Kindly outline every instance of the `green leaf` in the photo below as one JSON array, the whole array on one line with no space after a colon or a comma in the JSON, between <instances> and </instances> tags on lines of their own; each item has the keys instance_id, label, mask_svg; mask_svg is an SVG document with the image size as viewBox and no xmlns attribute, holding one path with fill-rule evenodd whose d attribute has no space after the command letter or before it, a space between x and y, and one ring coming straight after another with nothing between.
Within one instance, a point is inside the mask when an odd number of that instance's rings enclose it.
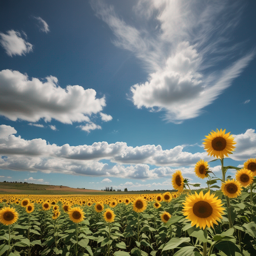
<instances>
[{"instance_id":1,"label":"green leaf","mask_svg":"<svg viewBox=\"0 0 256 256\"><path fill-rule=\"evenodd\" d=\"M186 246L182 248L173 255L176 256L193 256L197 255L198 252L196 251L195 253L194 250L197 249L193 246ZM199 254L200 256L200 253Z\"/></svg>"},{"instance_id":2,"label":"green leaf","mask_svg":"<svg viewBox=\"0 0 256 256\"><path fill-rule=\"evenodd\" d=\"M177 237L173 238L167 243L166 244L164 247L162 251L165 251L177 248L179 245L185 242L188 242L186 243L190 242L190 238L186 237L176 238Z\"/></svg>"},{"instance_id":3,"label":"green leaf","mask_svg":"<svg viewBox=\"0 0 256 256\"><path fill-rule=\"evenodd\" d=\"M35 240L31 242L31 245L40 245L41 247L41 241L39 240Z\"/></svg>"},{"instance_id":4,"label":"green leaf","mask_svg":"<svg viewBox=\"0 0 256 256\"><path fill-rule=\"evenodd\" d=\"M245 227L245 232L251 236L251 237L255 238L256 236L256 223L252 222L248 223L243 224L243 227Z\"/></svg>"},{"instance_id":5,"label":"green leaf","mask_svg":"<svg viewBox=\"0 0 256 256\"><path fill-rule=\"evenodd\" d=\"M8 249L9 251L9 245L2 245L2 247L0 247L0 255L3 255Z\"/></svg>"},{"instance_id":6,"label":"green leaf","mask_svg":"<svg viewBox=\"0 0 256 256\"><path fill-rule=\"evenodd\" d=\"M210 161L207 163L213 162L218 160L220 159L214 159Z\"/></svg>"},{"instance_id":7,"label":"green leaf","mask_svg":"<svg viewBox=\"0 0 256 256\"><path fill-rule=\"evenodd\" d=\"M88 245L86 248L87 252L92 256L93 256L93 253L91 247Z\"/></svg>"},{"instance_id":8,"label":"green leaf","mask_svg":"<svg viewBox=\"0 0 256 256\"><path fill-rule=\"evenodd\" d=\"M78 242L78 246L79 245L84 248L86 248L87 244L88 246L89 241L90 240L86 238L81 240Z\"/></svg>"},{"instance_id":9,"label":"green leaf","mask_svg":"<svg viewBox=\"0 0 256 256\"><path fill-rule=\"evenodd\" d=\"M116 246L117 247L121 249L126 249L126 244L123 242L119 242L121 243L117 243Z\"/></svg>"},{"instance_id":10,"label":"green leaf","mask_svg":"<svg viewBox=\"0 0 256 256\"><path fill-rule=\"evenodd\" d=\"M210 186L210 188L221 188L217 185L212 185L214 186Z\"/></svg>"},{"instance_id":11,"label":"green leaf","mask_svg":"<svg viewBox=\"0 0 256 256\"><path fill-rule=\"evenodd\" d=\"M184 219L184 216L172 216L168 221L166 224L166 226L169 226L174 224L178 222L182 219Z\"/></svg>"},{"instance_id":12,"label":"green leaf","mask_svg":"<svg viewBox=\"0 0 256 256\"><path fill-rule=\"evenodd\" d=\"M201 230L196 231L198 230L193 231L190 235L190 236L198 238L199 241L204 243L207 242L207 235L205 231L204 233L204 231L200 229Z\"/></svg>"},{"instance_id":13,"label":"green leaf","mask_svg":"<svg viewBox=\"0 0 256 256\"><path fill-rule=\"evenodd\" d=\"M195 184L189 184L195 187L200 187L201 184L197 183Z\"/></svg>"},{"instance_id":14,"label":"green leaf","mask_svg":"<svg viewBox=\"0 0 256 256\"><path fill-rule=\"evenodd\" d=\"M60 255L58 254L62 254L62 250L59 250L59 249L55 247L53 250L55 253L55 254Z\"/></svg>"},{"instance_id":15,"label":"green leaf","mask_svg":"<svg viewBox=\"0 0 256 256\"><path fill-rule=\"evenodd\" d=\"M209 180L206 182L209 186L210 185L217 183L217 180L219 179L211 179L213 180Z\"/></svg>"},{"instance_id":16,"label":"green leaf","mask_svg":"<svg viewBox=\"0 0 256 256\"><path fill-rule=\"evenodd\" d=\"M232 242L230 241L222 241L215 245L215 246L217 249L225 253L226 255L231 256L235 256L236 252L237 252L241 253L240 252L239 248Z\"/></svg>"},{"instance_id":17,"label":"green leaf","mask_svg":"<svg viewBox=\"0 0 256 256\"><path fill-rule=\"evenodd\" d=\"M30 229L30 232L37 235L42 235L36 230Z\"/></svg>"},{"instance_id":18,"label":"green leaf","mask_svg":"<svg viewBox=\"0 0 256 256\"><path fill-rule=\"evenodd\" d=\"M116 251L114 254L114 256L130 256L130 253L122 251Z\"/></svg>"}]
</instances>

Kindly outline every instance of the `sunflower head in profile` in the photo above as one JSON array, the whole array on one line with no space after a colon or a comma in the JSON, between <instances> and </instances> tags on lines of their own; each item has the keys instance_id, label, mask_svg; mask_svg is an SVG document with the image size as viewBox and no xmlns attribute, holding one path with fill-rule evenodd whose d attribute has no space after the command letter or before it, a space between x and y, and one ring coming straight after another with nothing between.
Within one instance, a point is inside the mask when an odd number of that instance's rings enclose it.
<instances>
[{"instance_id":1,"label":"sunflower head in profile","mask_svg":"<svg viewBox=\"0 0 256 256\"><path fill-rule=\"evenodd\" d=\"M171 214L165 211L166 212L164 212L160 215L162 222L167 223L170 218L171 218Z\"/></svg>"},{"instance_id":2,"label":"sunflower head in profile","mask_svg":"<svg viewBox=\"0 0 256 256\"><path fill-rule=\"evenodd\" d=\"M125 198L124 202L127 206L130 202L130 199L129 198Z\"/></svg>"},{"instance_id":3,"label":"sunflower head in profile","mask_svg":"<svg viewBox=\"0 0 256 256\"><path fill-rule=\"evenodd\" d=\"M207 154L216 158L220 158L221 159L225 157L223 156L227 156L233 152L235 148L234 144L236 144L235 140L234 142L234 137L229 133L225 134L225 130L220 129L219 131L217 128L217 132L213 131L208 135L203 143L205 146L205 150L209 153Z\"/></svg>"},{"instance_id":4,"label":"sunflower head in profile","mask_svg":"<svg viewBox=\"0 0 256 256\"><path fill-rule=\"evenodd\" d=\"M21 201L21 205L22 207L26 207L30 202L30 200L26 198Z\"/></svg>"},{"instance_id":5,"label":"sunflower head in profile","mask_svg":"<svg viewBox=\"0 0 256 256\"><path fill-rule=\"evenodd\" d=\"M27 213L32 213L34 210L34 204L31 203L27 205L26 210Z\"/></svg>"},{"instance_id":6,"label":"sunflower head in profile","mask_svg":"<svg viewBox=\"0 0 256 256\"><path fill-rule=\"evenodd\" d=\"M163 196L160 194L159 193L156 197L156 201L159 202L161 202L163 200Z\"/></svg>"},{"instance_id":7,"label":"sunflower head in profile","mask_svg":"<svg viewBox=\"0 0 256 256\"><path fill-rule=\"evenodd\" d=\"M4 207L4 208L0 210L0 223L4 224L5 225L11 225L15 223L18 219L18 214L14 208L6 207Z\"/></svg>"},{"instance_id":8,"label":"sunflower head in profile","mask_svg":"<svg viewBox=\"0 0 256 256\"><path fill-rule=\"evenodd\" d=\"M182 192L184 187L184 179L182 175L180 170L179 170L175 172L172 177L172 182L173 188L179 191L180 192Z\"/></svg>"},{"instance_id":9,"label":"sunflower head in profile","mask_svg":"<svg viewBox=\"0 0 256 256\"><path fill-rule=\"evenodd\" d=\"M222 216L224 209L222 206L222 204L221 200L216 197L214 197L214 194L210 195L210 191L209 191L204 195L202 191L198 194L195 191L195 194L189 195L186 198L184 203L183 214L188 219L191 221L191 226L194 226L205 229L206 225L208 228L213 227L213 224L218 224L217 221L219 221L222 217Z\"/></svg>"},{"instance_id":10,"label":"sunflower head in profile","mask_svg":"<svg viewBox=\"0 0 256 256\"><path fill-rule=\"evenodd\" d=\"M172 196L170 192L167 192L163 194L163 200L166 202L170 202L172 200Z\"/></svg>"},{"instance_id":11,"label":"sunflower head in profile","mask_svg":"<svg viewBox=\"0 0 256 256\"><path fill-rule=\"evenodd\" d=\"M53 214L52 219L55 220L60 216L60 211L58 210L54 211Z\"/></svg>"},{"instance_id":12,"label":"sunflower head in profile","mask_svg":"<svg viewBox=\"0 0 256 256\"><path fill-rule=\"evenodd\" d=\"M58 205L54 205L53 208L54 211L56 211L60 208L59 207Z\"/></svg>"},{"instance_id":13,"label":"sunflower head in profile","mask_svg":"<svg viewBox=\"0 0 256 256\"><path fill-rule=\"evenodd\" d=\"M133 210L138 213L142 212L146 210L147 204L144 198L142 197L138 197L133 203Z\"/></svg>"},{"instance_id":14,"label":"sunflower head in profile","mask_svg":"<svg viewBox=\"0 0 256 256\"><path fill-rule=\"evenodd\" d=\"M46 201L46 203L45 201L42 205L43 210L45 210L45 211L50 209L51 207L50 203Z\"/></svg>"},{"instance_id":15,"label":"sunflower head in profile","mask_svg":"<svg viewBox=\"0 0 256 256\"><path fill-rule=\"evenodd\" d=\"M152 205L155 206L153 207L157 209L161 207L161 204L157 201Z\"/></svg>"},{"instance_id":16,"label":"sunflower head in profile","mask_svg":"<svg viewBox=\"0 0 256 256\"><path fill-rule=\"evenodd\" d=\"M108 209L107 209L103 215L104 218L106 222L110 222L108 223L114 222L115 216L114 212L112 210Z\"/></svg>"},{"instance_id":17,"label":"sunflower head in profile","mask_svg":"<svg viewBox=\"0 0 256 256\"><path fill-rule=\"evenodd\" d=\"M104 207L102 203L96 203L95 206L96 213L97 211L98 213L103 211L104 209Z\"/></svg>"},{"instance_id":18,"label":"sunflower head in profile","mask_svg":"<svg viewBox=\"0 0 256 256\"><path fill-rule=\"evenodd\" d=\"M195 168L195 173L199 178L203 179L207 177L208 177L207 171L209 167L208 164L209 163L205 161L201 159L201 160L196 163Z\"/></svg>"},{"instance_id":19,"label":"sunflower head in profile","mask_svg":"<svg viewBox=\"0 0 256 256\"><path fill-rule=\"evenodd\" d=\"M71 221L73 221L75 223L79 223L83 221L84 219L84 214L83 210L79 207L74 207L70 209L68 213Z\"/></svg>"},{"instance_id":20,"label":"sunflower head in profile","mask_svg":"<svg viewBox=\"0 0 256 256\"><path fill-rule=\"evenodd\" d=\"M250 159L244 163L244 168L250 170L252 172L253 176L256 176L256 158L254 159L250 158L252 159Z\"/></svg>"},{"instance_id":21,"label":"sunflower head in profile","mask_svg":"<svg viewBox=\"0 0 256 256\"><path fill-rule=\"evenodd\" d=\"M246 187L251 184L252 184L253 180L253 174L250 170L246 169L243 169L239 170L236 174L236 180L242 185L240 186Z\"/></svg>"},{"instance_id":22,"label":"sunflower head in profile","mask_svg":"<svg viewBox=\"0 0 256 256\"><path fill-rule=\"evenodd\" d=\"M227 181L222 183L221 189L224 195L230 198L234 198L238 197L241 193L241 186L239 182L233 179L234 180L227 180Z\"/></svg>"}]
</instances>

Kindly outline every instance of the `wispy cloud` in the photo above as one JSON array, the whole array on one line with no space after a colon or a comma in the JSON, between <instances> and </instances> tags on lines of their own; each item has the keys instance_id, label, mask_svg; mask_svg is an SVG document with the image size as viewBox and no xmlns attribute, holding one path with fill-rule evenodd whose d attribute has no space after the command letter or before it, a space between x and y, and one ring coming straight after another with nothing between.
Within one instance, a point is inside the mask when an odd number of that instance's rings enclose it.
<instances>
[{"instance_id":1,"label":"wispy cloud","mask_svg":"<svg viewBox=\"0 0 256 256\"><path fill-rule=\"evenodd\" d=\"M49 126L52 130L56 131L57 129L55 125L49 125Z\"/></svg>"},{"instance_id":2,"label":"wispy cloud","mask_svg":"<svg viewBox=\"0 0 256 256\"><path fill-rule=\"evenodd\" d=\"M249 100L247 100L243 103L246 104L250 102L250 98Z\"/></svg>"},{"instance_id":3,"label":"wispy cloud","mask_svg":"<svg viewBox=\"0 0 256 256\"><path fill-rule=\"evenodd\" d=\"M113 43L117 46L133 53L141 62L148 73L148 79L143 83L132 85L129 98L138 109L144 107L152 111L164 111L164 121L176 123L181 123L185 120L197 117L202 113L203 108L212 103L225 89L229 87L234 79L240 75L243 70L255 56L254 50L243 53L239 51L244 44L240 42L231 44L231 36L234 30L238 26L243 9L243 3L227 1L209 1L204 5L199 1L189 1L185 0L177 1L141 0L134 6L133 11L139 25L135 27L131 25L118 15L114 7L106 5L103 1L91 1L92 7L98 17L108 24L115 36ZM144 18L147 22L141 22ZM227 43L232 45L227 47Z\"/></svg>"},{"instance_id":4,"label":"wispy cloud","mask_svg":"<svg viewBox=\"0 0 256 256\"><path fill-rule=\"evenodd\" d=\"M40 30L46 33L48 33L50 31L49 28L49 27L45 20L44 20L40 17L33 17L38 21L38 25L40 29Z\"/></svg>"},{"instance_id":5,"label":"wispy cloud","mask_svg":"<svg viewBox=\"0 0 256 256\"><path fill-rule=\"evenodd\" d=\"M37 127L44 128L44 125L40 124L29 123L28 125Z\"/></svg>"},{"instance_id":6,"label":"wispy cloud","mask_svg":"<svg viewBox=\"0 0 256 256\"><path fill-rule=\"evenodd\" d=\"M8 55L12 57L12 56L17 55L22 56L20 55L25 55L33 50L33 46L31 43L27 42L22 38L20 33L18 31L11 30L7 31L7 34L1 33L0 34L0 43L5 50L7 54Z\"/></svg>"}]
</instances>

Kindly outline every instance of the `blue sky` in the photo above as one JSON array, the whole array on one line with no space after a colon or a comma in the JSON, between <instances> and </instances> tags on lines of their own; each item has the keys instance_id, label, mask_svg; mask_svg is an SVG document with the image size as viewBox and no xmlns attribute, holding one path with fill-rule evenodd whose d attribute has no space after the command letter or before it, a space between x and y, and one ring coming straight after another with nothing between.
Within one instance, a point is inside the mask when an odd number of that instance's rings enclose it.
<instances>
[{"instance_id":1,"label":"blue sky","mask_svg":"<svg viewBox=\"0 0 256 256\"><path fill-rule=\"evenodd\" d=\"M205 187L205 180L195 177L194 166L201 159L208 161L213 159L207 155L202 145L203 140L212 130L225 129L233 135L237 143L235 152L224 164L241 167L246 160L256 157L256 143L255 120L256 66L255 1L203 1L148 1L144 0L130 1L68 1L64 0L46 1L0 1L0 181L26 181L41 184L63 185L96 189L102 189L109 186L119 189L137 190L144 189L172 189L171 176L178 169L193 183L200 183ZM220 177L220 160L210 164L211 169ZM234 176L234 169L228 172Z\"/></svg>"}]
</instances>

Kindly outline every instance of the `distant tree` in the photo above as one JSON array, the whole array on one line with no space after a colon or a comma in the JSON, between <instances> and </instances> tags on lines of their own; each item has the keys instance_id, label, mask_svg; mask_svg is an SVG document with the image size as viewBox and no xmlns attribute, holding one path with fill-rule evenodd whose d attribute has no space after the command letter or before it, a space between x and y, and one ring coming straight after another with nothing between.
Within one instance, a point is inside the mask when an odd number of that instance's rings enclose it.
<instances>
[{"instance_id":1,"label":"distant tree","mask_svg":"<svg viewBox=\"0 0 256 256\"><path fill-rule=\"evenodd\" d=\"M6 183L6 181L3 182Z\"/></svg>"},{"instance_id":2,"label":"distant tree","mask_svg":"<svg viewBox=\"0 0 256 256\"><path fill-rule=\"evenodd\" d=\"M124 192L127 192L129 190L126 188L125 187Z\"/></svg>"}]
</instances>

